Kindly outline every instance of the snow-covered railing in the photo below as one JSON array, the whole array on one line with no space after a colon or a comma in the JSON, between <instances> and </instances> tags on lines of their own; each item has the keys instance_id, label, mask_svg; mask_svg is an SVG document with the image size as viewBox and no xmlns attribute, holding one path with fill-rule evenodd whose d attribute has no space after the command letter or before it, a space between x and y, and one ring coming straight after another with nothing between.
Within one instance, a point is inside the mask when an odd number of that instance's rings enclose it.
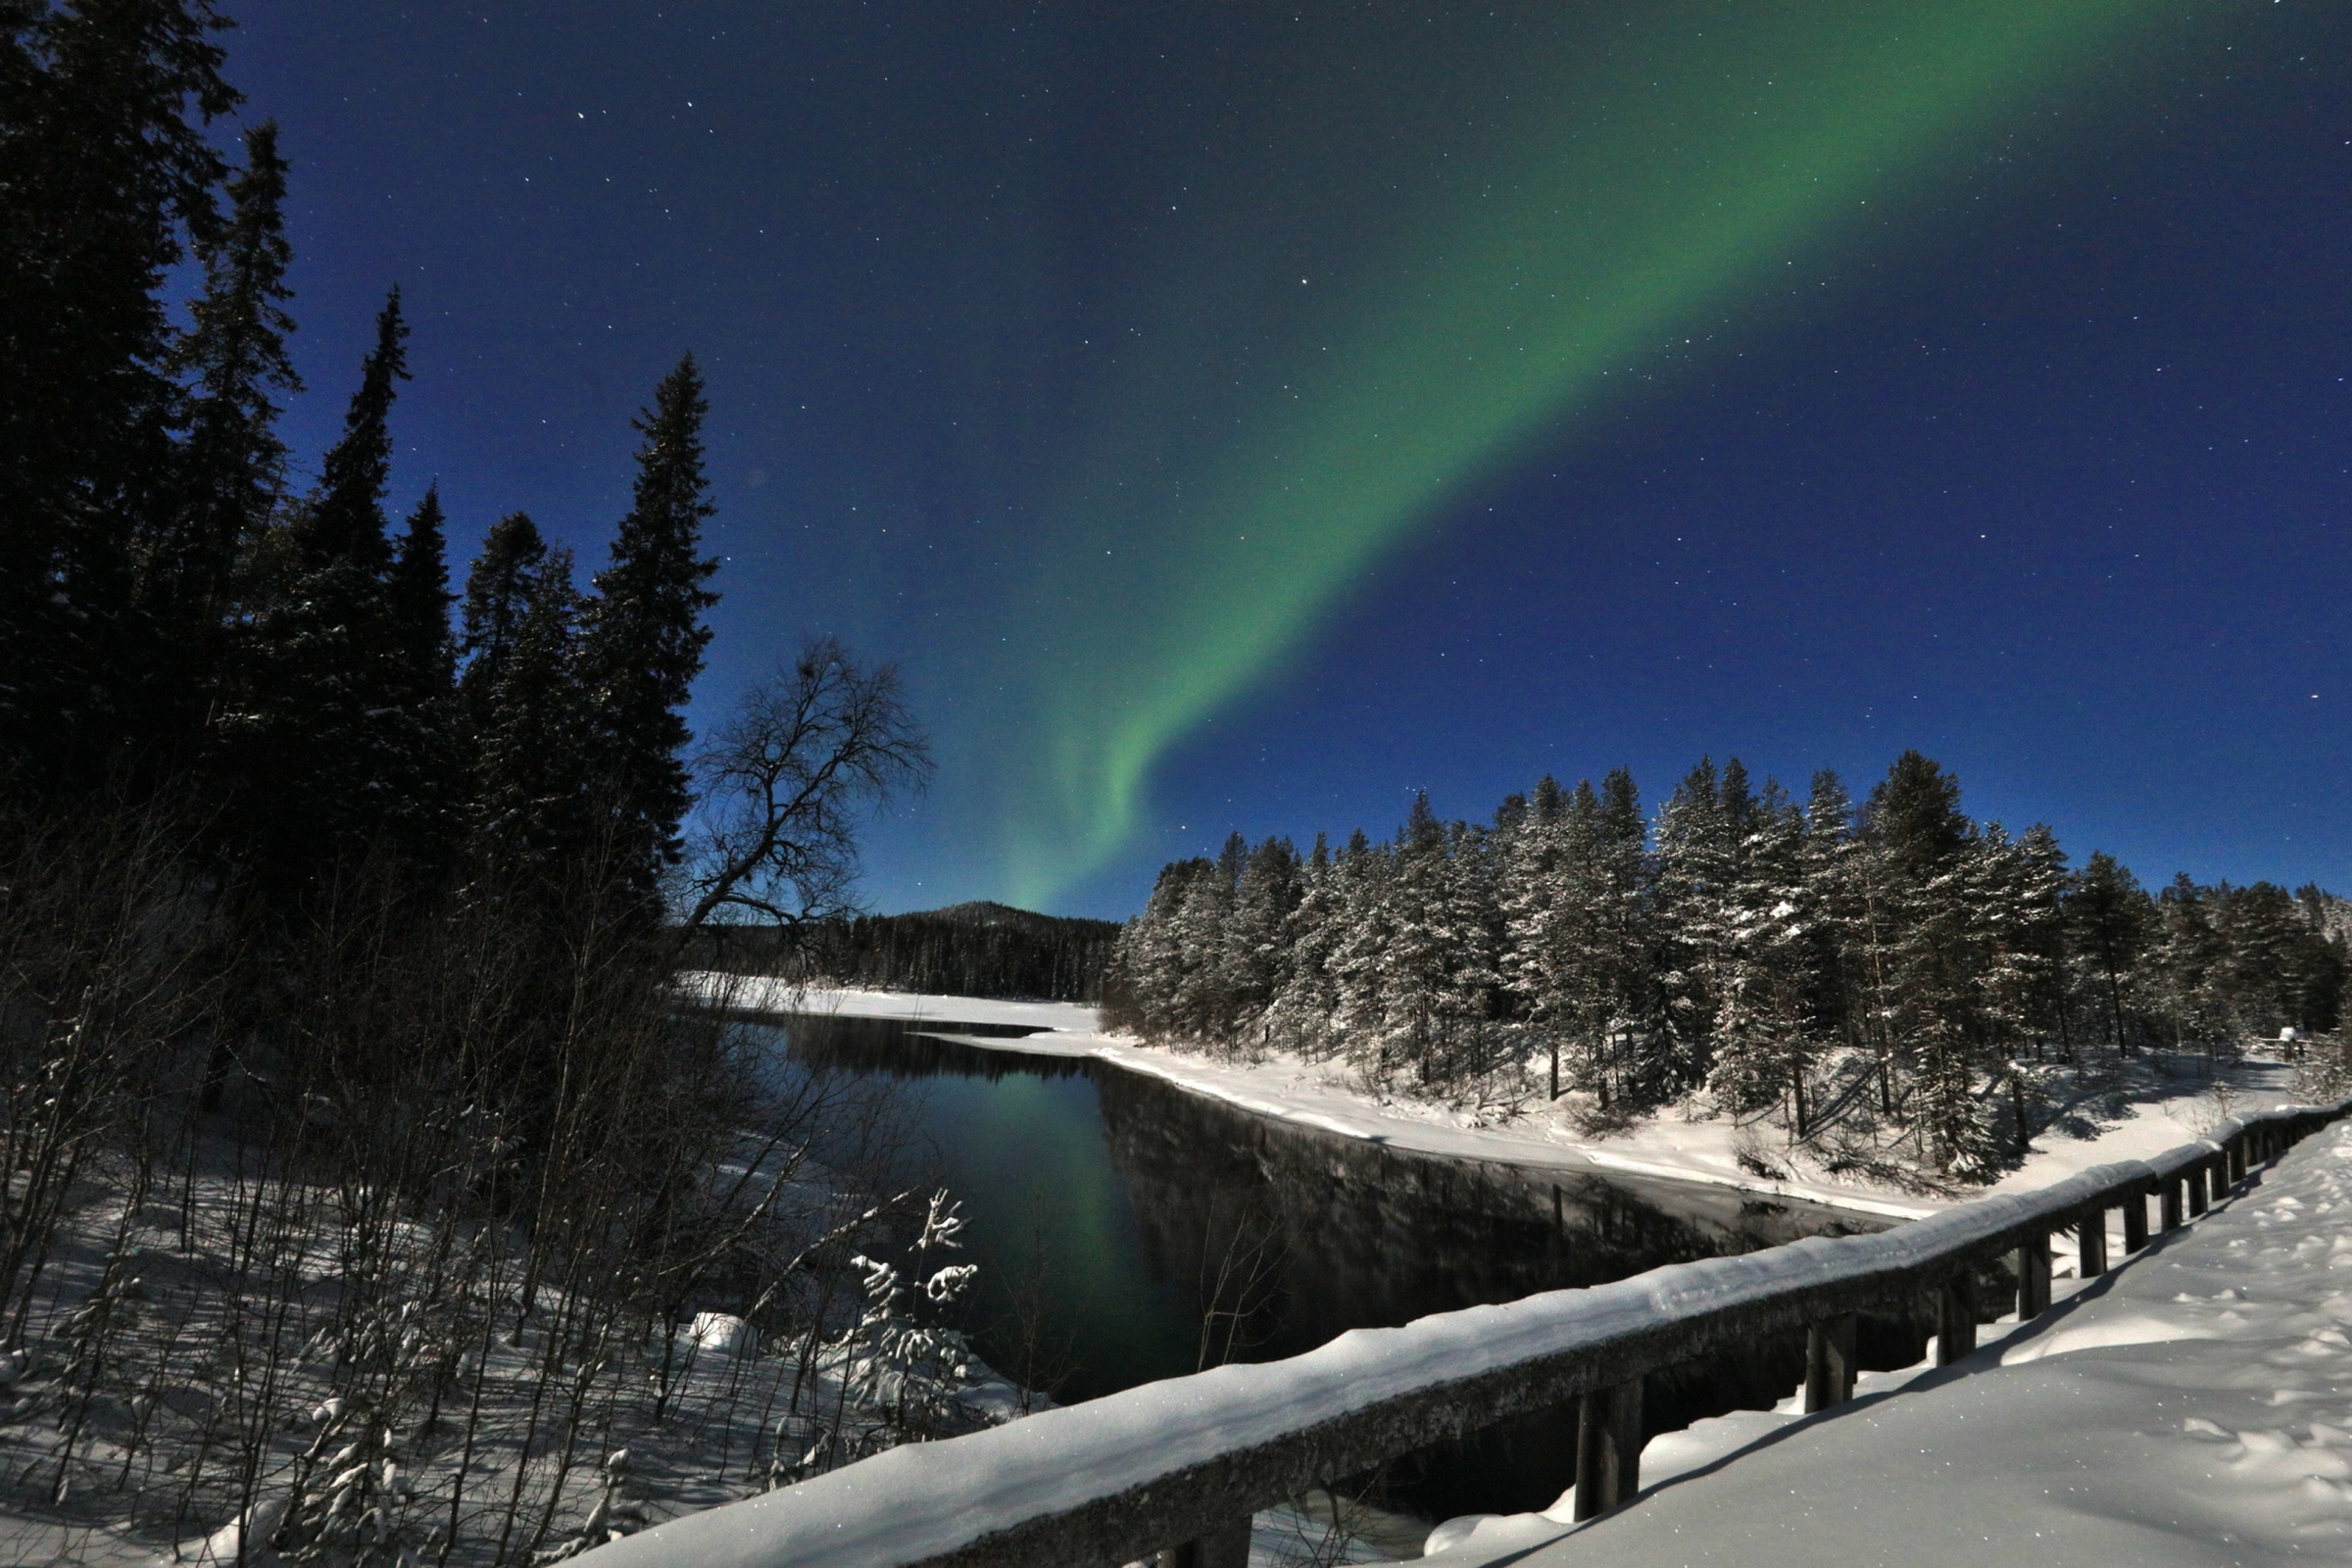
<instances>
[{"instance_id":1,"label":"snow-covered railing","mask_svg":"<svg viewBox=\"0 0 2352 1568\"><path fill-rule=\"evenodd\" d=\"M594 1568L1094 1568L1157 1553L1168 1568L1225 1568L1246 1563L1250 1514L1396 1456L1523 1414L1579 1400L1578 1516L1605 1511L1638 1490L1642 1378L1721 1346L1802 1328L1808 1330L1807 1410L1825 1409L1851 1396L1856 1313L1907 1314L1932 1301L1944 1364L1975 1348L1980 1271L2014 1256L2020 1317L2048 1308L2051 1234L2074 1232L2085 1278L2107 1269L2107 1212L2122 1209L2127 1252L2147 1245L2149 1197L2171 1230L2300 1138L2352 1110L2351 1101L2231 1118L2205 1138L2150 1159L2102 1165L2035 1193L1988 1198L1870 1236L1806 1239L1756 1252L1665 1266L1622 1281L1426 1317L1400 1328L1352 1331L1304 1355L1162 1381L952 1440L903 1446L793 1487L676 1519L589 1553Z\"/></svg>"}]
</instances>

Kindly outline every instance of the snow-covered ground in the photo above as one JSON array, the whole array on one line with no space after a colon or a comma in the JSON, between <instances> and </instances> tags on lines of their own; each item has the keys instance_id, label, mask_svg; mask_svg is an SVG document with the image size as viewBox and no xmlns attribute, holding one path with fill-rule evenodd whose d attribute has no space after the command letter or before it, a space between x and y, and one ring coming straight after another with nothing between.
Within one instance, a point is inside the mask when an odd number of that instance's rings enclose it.
<instances>
[{"instance_id":1,"label":"snow-covered ground","mask_svg":"<svg viewBox=\"0 0 2352 1568\"><path fill-rule=\"evenodd\" d=\"M561 1285L542 1283L526 1323L516 1324L522 1259L476 1242L477 1274L445 1267L439 1295L426 1295L424 1269L443 1253L424 1225L397 1224L371 1254L381 1273L403 1283L368 1308L404 1327L404 1382L339 1355L334 1337L355 1246L336 1188L248 1176L235 1144L208 1141L186 1181L126 1210L119 1183L69 1222L48 1254L44 1288L24 1347L0 1354L0 1568L288 1568L296 1562L350 1562L348 1549L281 1554L263 1546L317 1454L380 1430L387 1482L377 1500L391 1545L363 1560L394 1565L483 1563L501 1535L502 1507L524 1520L512 1561L548 1561L578 1540L601 1500L653 1521L756 1495L818 1463L845 1463L896 1441L872 1392L894 1370L881 1316L840 1304L817 1337L762 1347L739 1317L700 1312L670 1341L659 1325L574 1313ZM829 1231L850 1247L884 1241L868 1194L809 1159L785 1182L760 1233L787 1254ZM949 1431L1006 1422L1052 1401L1021 1390L970 1355L940 1424ZM83 1371L68 1325L96 1298L113 1255L127 1257L139 1272L116 1298L104 1360ZM239 1463L255 1466L252 1542L237 1523ZM282 1275L231 1266L258 1230ZM446 1516L463 1520L455 1553L442 1553L432 1533ZM316 1497L349 1449L308 1482ZM541 1517L542 1551L520 1549ZM381 1410L381 1429L342 1423Z\"/></svg>"},{"instance_id":2,"label":"snow-covered ground","mask_svg":"<svg viewBox=\"0 0 2352 1568\"><path fill-rule=\"evenodd\" d=\"M1012 1040L942 1030L942 1037L981 1048L1102 1060L1272 1118L1419 1153L1696 1181L1897 1218L1915 1218L1990 1192L2024 1192L2045 1187L2091 1165L2151 1155L2199 1136L2225 1116L2289 1101L2291 1072L2281 1063L2253 1059L2227 1068L2228 1099L2217 1098L2203 1079L2188 1076L2169 1085L2151 1076L2096 1114L2066 1118L2075 1131L2044 1133L2030 1157L1993 1187L1943 1199L1828 1178L1776 1180L1743 1169L1735 1151L1738 1131L1728 1117L1688 1120L1670 1111L1602 1140L1581 1138L1560 1116L1543 1113L1502 1118L1401 1098L1375 1096L1332 1063L1308 1063L1278 1053L1254 1063L1178 1052L1102 1032L1096 1008L1074 1004L1015 1002L846 989L796 991L765 981L710 976L704 982L746 1008L929 1022L1027 1027L1041 1032Z\"/></svg>"},{"instance_id":3,"label":"snow-covered ground","mask_svg":"<svg viewBox=\"0 0 2352 1568\"><path fill-rule=\"evenodd\" d=\"M2030 1324L1983 1331L1979 1350L1950 1369L1864 1376L1856 1402L1827 1414L1740 1413L1650 1440L1642 1458L1645 1492L1624 1510L1570 1531L1569 1512L1449 1522L1432 1537L1429 1568L1738 1565L1741 1568L1849 1568L1897 1562L2175 1565L2262 1564L2352 1557L2352 1127L2341 1124L2308 1140L2210 1215L2101 1279L2060 1288L2061 1303Z\"/></svg>"}]
</instances>

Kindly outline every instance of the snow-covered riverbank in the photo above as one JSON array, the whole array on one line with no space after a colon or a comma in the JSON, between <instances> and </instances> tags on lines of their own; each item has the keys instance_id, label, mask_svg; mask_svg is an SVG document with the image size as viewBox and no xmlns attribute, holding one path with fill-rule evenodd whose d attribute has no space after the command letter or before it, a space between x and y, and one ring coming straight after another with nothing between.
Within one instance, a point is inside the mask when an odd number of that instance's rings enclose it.
<instances>
[{"instance_id":1,"label":"snow-covered riverbank","mask_svg":"<svg viewBox=\"0 0 2352 1568\"><path fill-rule=\"evenodd\" d=\"M2047 1186L2092 1164L2150 1155L2193 1138L2233 1110L2259 1109L2289 1101L2291 1073L2282 1063L2252 1059L2228 1068L2226 1100L2195 1074L2169 1081L2150 1069L2115 1101L2037 1138L2031 1156L1992 1188L1942 1198L1835 1178L1773 1180L1741 1167L1737 1129L1728 1118L1689 1120L1669 1111L1603 1140L1580 1137L1561 1116L1544 1113L1496 1119L1399 1097L1380 1097L1346 1079L1339 1068L1275 1054L1257 1062L1228 1060L1151 1046L1102 1031L1096 1009L1075 1004L1017 1002L854 990L798 991L767 981L710 976L706 987L747 1009L896 1019L939 1025L940 1036L984 1049L1102 1060L1260 1115L1410 1152L1705 1183L1894 1218L1918 1217L1989 1192L2026 1191ZM1015 1039L957 1033L956 1023L1029 1028L1040 1032Z\"/></svg>"}]
</instances>

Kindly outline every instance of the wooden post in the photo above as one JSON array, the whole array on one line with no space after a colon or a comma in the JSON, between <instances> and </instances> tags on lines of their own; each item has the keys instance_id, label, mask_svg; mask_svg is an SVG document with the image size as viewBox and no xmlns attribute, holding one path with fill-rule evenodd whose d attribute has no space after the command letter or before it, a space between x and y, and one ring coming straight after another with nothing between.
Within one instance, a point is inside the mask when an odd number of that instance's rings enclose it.
<instances>
[{"instance_id":1,"label":"wooden post","mask_svg":"<svg viewBox=\"0 0 2352 1568\"><path fill-rule=\"evenodd\" d=\"M2123 1205L2125 1234L2124 1246L2127 1255L2144 1250L2148 1242L2147 1205L2148 1193L2142 1189L2130 1193Z\"/></svg>"},{"instance_id":2,"label":"wooden post","mask_svg":"<svg viewBox=\"0 0 2352 1568\"><path fill-rule=\"evenodd\" d=\"M1245 1515L1184 1544L1159 1550L1154 1557L1155 1568L1249 1568L1251 1519Z\"/></svg>"},{"instance_id":3,"label":"wooden post","mask_svg":"<svg viewBox=\"0 0 2352 1568\"><path fill-rule=\"evenodd\" d=\"M1642 1382L1640 1378L1582 1396L1579 1406L1575 1518L1578 1522L1603 1514L1631 1499L1639 1490L1639 1467L1642 1437Z\"/></svg>"},{"instance_id":4,"label":"wooden post","mask_svg":"<svg viewBox=\"0 0 2352 1568\"><path fill-rule=\"evenodd\" d=\"M2176 1173L2161 1178L2160 1221L2162 1230L2168 1232L2179 1229L2182 1224L2182 1178Z\"/></svg>"},{"instance_id":5,"label":"wooden post","mask_svg":"<svg viewBox=\"0 0 2352 1568\"><path fill-rule=\"evenodd\" d=\"M2247 1173L2249 1134L2241 1134L2230 1141L2227 1151L2229 1183L2233 1186L2245 1179Z\"/></svg>"},{"instance_id":6,"label":"wooden post","mask_svg":"<svg viewBox=\"0 0 2352 1568\"><path fill-rule=\"evenodd\" d=\"M2037 1232L2020 1245L2016 1257L2018 1277L2016 1306L2018 1319L2022 1323L2047 1310L2050 1302L2051 1255L2047 1232Z\"/></svg>"},{"instance_id":7,"label":"wooden post","mask_svg":"<svg viewBox=\"0 0 2352 1568\"><path fill-rule=\"evenodd\" d=\"M1950 1365L1973 1351L1976 1344L1975 1288L1971 1278L1962 1274L1945 1281L1938 1292L1936 1366Z\"/></svg>"},{"instance_id":8,"label":"wooden post","mask_svg":"<svg viewBox=\"0 0 2352 1568\"><path fill-rule=\"evenodd\" d=\"M1851 1398L1857 1370L1855 1365L1856 1316L1850 1313L1837 1315L1809 1327L1803 1408L1807 1414L1829 1409Z\"/></svg>"},{"instance_id":9,"label":"wooden post","mask_svg":"<svg viewBox=\"0 0 2352 1568\"><path fill-rule=\"evenodd\" d=\"M2078 1224L2078 1273L2080 1278L2086 1280L2105 1274L2108 1267L2106 1209L2102 1207L2082 1217Z\"/></svg>"},{"instance_id":10,"label":"wooden post","mask_svg":"<svg viewBox=\"0 0 2352 1568\"><path fill-rule=\"evenodd\" d=\"M2208 1211L2208 1166L2201 1161L2189 1166L2183 1174L2187 1200L2187 1212L2190 1217L2202 1216Z\"/></svg>"}]
</instances>

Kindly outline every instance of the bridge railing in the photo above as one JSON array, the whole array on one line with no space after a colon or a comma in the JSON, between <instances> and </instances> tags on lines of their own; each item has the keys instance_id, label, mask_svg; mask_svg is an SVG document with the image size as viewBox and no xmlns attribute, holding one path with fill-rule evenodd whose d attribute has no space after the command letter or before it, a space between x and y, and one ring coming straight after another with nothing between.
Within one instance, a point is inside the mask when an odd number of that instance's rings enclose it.
<instances>
[{"instance_id":1,"label":"bridge railing","mask_svg":"<svg viewBox=\"0 0 2352 1568\"><path fill-rule=\"evenodd\" d=\"M587 1554L594 1568L1097 1568L1156 1554L1165 1568L1236 1568L1247 1561L1250 1516L1329 1482L1518 1415L1578 1404L1577 1517L1607 1511L1639 1490L1642 1377L1725 1346L1803 1329L1808 1343L1805 1409L1828 1409L1852 1396L1857 1314L1906 1315L1930 1303L1942 1365L1971 1351L1982 1315L1977 1279L1993 1263L2014 1259L2018 1316L2029 1319L2049 1307L2052 1235L2072 1233L2084 1278L2107 1270L2107 1213L2121 1208L2126 1253L2147 1246L2153 1198L2158 1232L2181 1227L2262 1163L2352 1109L2350 1101L2246 1115L2149 1160L2105 1164L2034 1193L1990 1197L1873 1235L1806 1239L1755 1252L1670 1265L1620 1281L1426 1317L1399 1328L1351 1331L1303 1355L1162 1381L948 1441L905 1446L787 1489L678 1518Z\"/></svg>"}]
</instances>

